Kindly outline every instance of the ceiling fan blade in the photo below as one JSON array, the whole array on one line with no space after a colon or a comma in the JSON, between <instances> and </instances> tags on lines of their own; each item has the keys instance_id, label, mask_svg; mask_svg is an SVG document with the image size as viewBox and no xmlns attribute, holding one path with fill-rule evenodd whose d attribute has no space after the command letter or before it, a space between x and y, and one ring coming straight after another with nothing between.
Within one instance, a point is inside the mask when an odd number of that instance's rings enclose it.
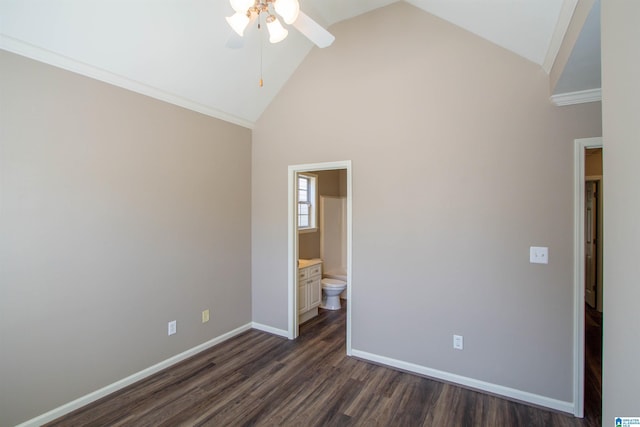
<instances>
[{"instance_id":1,"label":"ceiling fan blade","mask_svg":"<svg viewBox=\"0 0 640 427\"><path fill-rule=\"evenodd\" d=\"M297 20L292 24L295 28L308 38L320 48L324 48L330 46L336 38L325 29L300 10Z\"/></svg>"}]
</instances>

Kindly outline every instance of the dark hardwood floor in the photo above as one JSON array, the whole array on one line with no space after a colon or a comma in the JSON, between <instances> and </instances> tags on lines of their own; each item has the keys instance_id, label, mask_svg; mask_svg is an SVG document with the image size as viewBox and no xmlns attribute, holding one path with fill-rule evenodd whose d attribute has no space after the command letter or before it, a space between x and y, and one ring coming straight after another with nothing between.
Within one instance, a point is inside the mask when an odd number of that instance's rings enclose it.
<instances>
[{"instance_id":1,"label":"dark hardwood floor","mask_svg":"<svg viewBox=\"0 0 640 427\"><path fill-rule=\"evenodd\" d=\"M584 397L585 411L585 419L593 420L592 425L600 425L602 410L602 319L602 313L601 313L585 304L585 393Z\"/></svg>"},{"instance_id":2,"label":"dark hardwood floor","mask_svg":"<svg viewBox=\"0 0 640 427\"><path fill-rule=\"evenodd\" d=\"M299 339L292 341L255 330L251 330L48 424L48 426L274 426L600 426L599 379L591 379L592 364L588 363L586 418L578 419L568 415L529 406L365 362L345 355L345 309L338 311L322 311L319 316L302 325ZM587 342L598 339L598 332L592 332L597 321L587 323Z\"/></svg>"}]
</instances>

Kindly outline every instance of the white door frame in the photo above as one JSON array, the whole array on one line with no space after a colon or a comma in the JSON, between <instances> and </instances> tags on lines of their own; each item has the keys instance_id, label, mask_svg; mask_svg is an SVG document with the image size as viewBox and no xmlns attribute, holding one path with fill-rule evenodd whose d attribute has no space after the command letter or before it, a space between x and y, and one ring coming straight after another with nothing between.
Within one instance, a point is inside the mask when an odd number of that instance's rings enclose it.
<instances>
[{"instance_id":1,"label":"white door frame","mask_svg":"<svg viewBox=\"0 0 640 427\"><path fill-rule=\"evenodd\" d=\"M573 394L574 416L584 418L584 378L585 356L584 345L585 323L584 319L585 313L584 307L585 301L585 277L584 273L585 265L584 237L585 221L584 209L585 197L585 148L599 148L603 147L602 137L574 139L574 264L574 319L573 323L574 341L573 355L574 359L574 377Z\"/></svg>"},{"instance_id":2,"label":"white door frame","mask_svg":"<svg viewBox=\"0 0 640 427\"><path fill-rule=\"evenodd\" d=\"M296 339L299 332L297 303L298 299L297 290L298 269L297 260L298 249L297 216L297 204L296 177L297 173L327 170L346 169L347 183L347 281L347 318L346 347L347 355L351 355L352 351L351 344L351 324L352 290L353 286L352 275L352 169L350 160L344 161L294 165L288 166L288 339Z\"/></svg>"}]
</instances>

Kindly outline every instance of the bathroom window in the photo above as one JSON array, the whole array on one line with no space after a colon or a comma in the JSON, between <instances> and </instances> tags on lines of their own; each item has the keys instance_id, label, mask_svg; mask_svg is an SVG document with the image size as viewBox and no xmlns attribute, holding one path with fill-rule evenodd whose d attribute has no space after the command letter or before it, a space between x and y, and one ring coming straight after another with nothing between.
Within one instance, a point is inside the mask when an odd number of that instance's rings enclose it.
<instances>
[{"instance_id":1,"label":"bathroom window","mask_svg":"<svg viewBox=\"0 0 640 427\"><path fill-rule=\"evenodd\" d=\"M315 175L307 174L298 174L297 182L298 202L298 228L300 232L311 232L317 230L316 219L316 212L317 178Z\"/></svg>"}]
</instances>

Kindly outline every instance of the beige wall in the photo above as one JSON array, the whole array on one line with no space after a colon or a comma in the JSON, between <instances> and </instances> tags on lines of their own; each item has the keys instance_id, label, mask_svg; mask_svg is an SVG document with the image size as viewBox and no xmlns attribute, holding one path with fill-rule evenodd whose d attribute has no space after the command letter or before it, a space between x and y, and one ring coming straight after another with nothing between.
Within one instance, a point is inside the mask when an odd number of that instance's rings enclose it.
<instances>
[{"instance_id":1,"label":"beige wall","mask_svg":"<svg viewBox=\"0 0 640 427\"><path fill-rule=\"evenodd\" d=\"M250 130L233 125L36 62L0 50L0 266L0 425L7 426L22 422L153 365L251 321L250 262ZM167 337L167 321L178 320L177 335ZM211 322L200 323L201 309L211 309Z\"/></svg>"},{"instance_id":2,"label":"beige wall","mask_svg":"<svg viewBox=\"0 0 640 427\"><path fill-rule=\"evenodd\" d=\"M346 196L346 170L328 170L324 171L316 171L312 173L317 176L318 192L318 196ZM320 258L320 234L319 229L315 232L299 233L299 258L304 259ZM319 225L319 217L318 219L318 227Z\"/></svg>"},{"instance_id":3,"label":"beige wall","mask_svg":"<svg viewBox=\"0 0 640 427\"><path fill-rule=\"evenodd\" d=\"M327 170L325 171L318 171L314 172L318 177L318 194L321 196L330 196L339 197L341 189L340 182L340 170Z\"/></svg>"},{"instance_id":4,"label":"beige wall","mask_svg":"<svg viewBox=\"0 0 640 427\"><path fill-rule=\"evenodd\" d=\"M337 39L332 48L312 51L258 122L253 132L252 203L252 266L253 320L285 330L287 326L287 165L351 159L353 176L353 241L352 310L353 349L364 351L564 401L572 401L573 249L573 139L601 135L599 102L559 108L549 102L549 80L540 67L486 41L402 2L331 27ZM529 264L530 245L549 246L549 265ZM464 335L465 351L452 350L452 334Z\"/></svg>"},{"instance_id":5,"label":"beige wall","mask_svg":"<svg viewBox=\"0 0 640 427\"><path fill-rule=\"evenodd\" d=\"M299 251L298 251L300 259L307 259L320 258L320 249L319 232L315 232L299 233Z\"/></svg>"},{"instance_id":6,"label":"beige wall","mask_svg":"<svg viewBox=\"0 0 640 427\"><path fill-rule=\"evenodd\" d=\"M638 246L640 235L638 184L638 160L640 156L640 51L637 44L640 39L640 2L628 0L602 1L602 75L604 168L605 174L604 193L604 280L603 393L603 425L612 425L616 416L640 416L640 370L638 363L640 352L640 317L638 311L640 296L640 253Z\"/></svg>"},{"instance_id":7,"label":"beige wall","mask_svg":"<svg viewBox=\"0 0 640 427\"><path fill-rule=\"evenodd\" d=\"M585 153L585 176L589 177L598 176L602 176L602 148L598 148L594 149L587 149Z\"/></svg>"},{"instance_id":8,"label":"beige wall","mask_svg":"<svg viewBox=\"0 0 640 427\"><path fill-rule=\"evenodd\" d=\"M342 169L340 170L339 171L339 196L342 197L346 197L348 196L347 192L347 171L346 169Z\"/></svg>"}]
</instances>

